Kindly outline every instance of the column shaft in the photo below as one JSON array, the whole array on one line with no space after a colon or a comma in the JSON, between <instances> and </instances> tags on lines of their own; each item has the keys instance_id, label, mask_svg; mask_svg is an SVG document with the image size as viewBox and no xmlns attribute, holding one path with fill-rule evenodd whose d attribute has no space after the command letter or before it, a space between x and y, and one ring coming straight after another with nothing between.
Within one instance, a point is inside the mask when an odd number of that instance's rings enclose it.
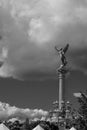
<instances>
[{"instance_id":1,"label":"column shaft","mask_svg":"<svg viewBox=\"0 0 87 130\"><path fill-rule=\"evenodd\" d=\"M59 109L61 109L61 102L65 100L65 85L64 81L65 79L65 75L61 73L59 73Z\"/></svg>"}]
</instances>

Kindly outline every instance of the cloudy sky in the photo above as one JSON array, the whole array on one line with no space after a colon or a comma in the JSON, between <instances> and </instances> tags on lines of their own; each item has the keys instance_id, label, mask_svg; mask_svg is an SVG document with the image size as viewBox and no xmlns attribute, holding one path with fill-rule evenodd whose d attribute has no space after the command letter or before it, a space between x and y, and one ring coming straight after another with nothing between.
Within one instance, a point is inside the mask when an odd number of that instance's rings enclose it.
<instances>
[{"instance_id":1,"label":"cloudy sky","mask_svg":"<svg viewBox=\"0 0 87 130\"><path fill-rule=\"evenodd\" d=\"M0 100L3 102L7 102L18 107L36 109L34 108L49 110L53 101L58 99L58 81L57 77L56 70L60 63L59 57L54 48L56 44L59 48L64 47L68 42L70 45L69 49L66 55L67 57L69 67L71 71L66 80L66 99L73 101L72 96L73 98L73 92L77 92L81 90L84 91L86 90L87 78L87 0L81 1L83 0L0 0L0 60L4 62L3 66L0 69L0 78L1 76L0 83Z\"/></svg>"}]
</instances>

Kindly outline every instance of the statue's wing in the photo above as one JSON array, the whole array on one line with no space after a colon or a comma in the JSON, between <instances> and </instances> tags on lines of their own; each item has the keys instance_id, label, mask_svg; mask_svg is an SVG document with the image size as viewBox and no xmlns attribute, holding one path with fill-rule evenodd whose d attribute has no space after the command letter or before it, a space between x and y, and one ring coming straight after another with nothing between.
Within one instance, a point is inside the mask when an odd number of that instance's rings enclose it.
<instances>
[{"instance_id":1,"label":"statue's wing","mask_svg":"<svg viewBox=\"0 0 87 130\"><path fill-rule=\"evenodd\" d=\"M69 47L69 44L68 44L64 47L63 52L66 53Z\"/></svg>"}]
</instances>

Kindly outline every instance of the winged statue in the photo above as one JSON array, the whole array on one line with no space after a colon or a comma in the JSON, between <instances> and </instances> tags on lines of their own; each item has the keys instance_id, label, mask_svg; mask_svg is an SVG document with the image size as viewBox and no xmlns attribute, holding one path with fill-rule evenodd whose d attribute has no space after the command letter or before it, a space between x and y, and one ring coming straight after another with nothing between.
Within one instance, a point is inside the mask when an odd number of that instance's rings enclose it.
<instances>
[{"instance_id":1,"label":"winged statue","mask_svg":"<svg viewBox=\"0 0 87 130\"><path fill-rule=\"evenodd\" d=\"M67 62L65 55L65 54L67 51L69 47L69 44L68 44L63 48L58 49L55 45L55 48L58 53L60 57L62 62L62 66L66 66Z\"/></svg>"}]
</instances>

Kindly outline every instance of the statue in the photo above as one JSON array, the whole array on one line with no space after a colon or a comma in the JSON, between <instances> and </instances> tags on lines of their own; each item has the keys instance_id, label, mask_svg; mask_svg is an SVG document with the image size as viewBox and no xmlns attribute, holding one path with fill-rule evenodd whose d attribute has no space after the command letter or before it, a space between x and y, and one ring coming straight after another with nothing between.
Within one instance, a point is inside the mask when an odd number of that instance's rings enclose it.
<instances>
[{"instance_id":1,"label":"statue","mask_svg":"<svg viewBox=\"0 0 87 130\"><path fill-rule=\"evenodd\" d=\"M60 68L64 68L62 67L66 66L67 62L65 55L66 51L67 52L69 45L68 43L64 48L58 49L55 45L55 48L57 51L61 59L62 63L60 67Z\"/></svg>"}]
</instances>

